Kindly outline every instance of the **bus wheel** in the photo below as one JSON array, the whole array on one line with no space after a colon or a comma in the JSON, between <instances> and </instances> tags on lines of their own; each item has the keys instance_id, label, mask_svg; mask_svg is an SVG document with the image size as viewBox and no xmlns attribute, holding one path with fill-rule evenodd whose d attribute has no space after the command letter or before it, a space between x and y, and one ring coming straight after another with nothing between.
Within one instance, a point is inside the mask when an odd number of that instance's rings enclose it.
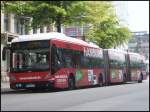
<instances>
[{"instance_id":1,"label":"bus wheel","mask_svg":"<svg viewBox=\"0 0 150 112\"><path fill-rule=\"evenodd\" d=\"M140 78L140 80L138 80L138 83L142 83L143 75L141 73Z\"/></svg>"},{"instance_id":2,"label":"bus wheel","mask_svg":"<svg viewBox=\"0 0 150 112\"><path fill-rule=\"evenodd\" d=\"M103 86L103 79L102 74L100 74L98 80L98 86L101 86L99 87Z\"/></svg>"},{"instance_id":3,"label":"bus wheel","mask_svg":"<svg viewBox=\"0 0 150 112\"><path fill-rule=\"evenodd\" d=\"M75 89L75 79L73 77L69 77L68 80L68 89L71 90Z\"/></svg>"}]
</instances>

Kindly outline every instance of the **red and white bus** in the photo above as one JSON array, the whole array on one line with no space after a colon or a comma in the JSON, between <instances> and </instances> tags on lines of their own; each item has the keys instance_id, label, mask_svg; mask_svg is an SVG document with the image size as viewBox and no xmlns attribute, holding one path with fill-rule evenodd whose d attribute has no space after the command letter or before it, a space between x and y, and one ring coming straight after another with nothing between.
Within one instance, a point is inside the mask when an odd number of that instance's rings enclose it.
<instances>
[{"instance_id":1,"label":"red and white bus","mask_svg":"<svg viewBox=\"0 0 150 112\"><path fill-rule=\"evenodd\" d=\"M94 44L86 42L82 40L70 37L60 33L52 32L53 33L48 33L27 35L23 35L13 40L11 45L10 68L9 76L10 82L10 88L15 89L22 89L45 88L67 88L71 89L78 88L84 86L92 86L97 85L101 86L104 85L108 85L112 83L123 83L129 81L135 81L142 82L143 79L146 79L146 73L144 60L143 56L139 55L139 54L121 51L116 50L112 49L103 49Z\"/></svg>"},{"instance_id":2,"label":"red and white bus","mask_svg":"<svg viewBox=\"0 0 150 112\"><path fill-rule=\"evenodd\" d=\"M96 45L77 39L65 36L64 34L58 33L52 32L54 33L35 34L29 35L23 35L13 40L11 46L11 59L9 76L10 78L10 87L13 89L20 89L43 88L52 88L50 87L59 88L67 88L72 89L76 87L96 85L102 85L103 80L102 78L104 74L104 67L103 52L101 48L100 48Z\"/></svg>"}]
</instances>

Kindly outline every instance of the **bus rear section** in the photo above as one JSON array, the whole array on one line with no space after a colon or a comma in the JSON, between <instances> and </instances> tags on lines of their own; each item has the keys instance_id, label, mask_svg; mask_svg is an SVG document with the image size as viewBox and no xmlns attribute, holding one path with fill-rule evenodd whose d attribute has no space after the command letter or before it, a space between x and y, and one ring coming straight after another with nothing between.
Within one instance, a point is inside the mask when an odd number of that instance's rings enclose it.
<instances>
[{"instance_id":1,"label":"bus rear section","mask_svg":"<svg viewBox=\"0 0 150 112\"><path fill-rule=\"evenodd\" d=\"M142 80L146 79L147 75L146 73L146 69L144 61L144 57L136 53L133 53L129 52L128 55L129 59L128 62L129 60L129 65L128 69L129 69L128 73L130 77L130 81L135 81L142 82Z\"/></svg>"},{"instance_id":2,"label":"bus rear section","mask_svg":"<svg viewBox=\"0 0 150 112\"><path fill-rule=\"evenodd\" d=\"M112 83L119 83L126 82L126 74L127 76L125 57L125 52L118 51L113 49L105 49L104 52L105 68L105 76L106 84L108 84L108 85Z\"/></svg>"}]
</instances>

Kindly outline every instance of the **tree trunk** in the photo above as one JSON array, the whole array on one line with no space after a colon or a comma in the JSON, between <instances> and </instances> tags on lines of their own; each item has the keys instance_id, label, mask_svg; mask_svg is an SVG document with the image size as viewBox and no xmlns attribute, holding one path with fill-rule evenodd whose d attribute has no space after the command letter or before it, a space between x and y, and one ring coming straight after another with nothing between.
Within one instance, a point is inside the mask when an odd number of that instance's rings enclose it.
<instances>
[{"instance_id":1,"label":"tree trunk","mask_svg":"<svg viewBox=\"0 0 150 112\"><path fill-rule=\"evenodd\" d=\"M59 16L57 16L56 24L57 26L57 32L60 32L61 34L61 17Z\"/></svg>"}]
</instances>

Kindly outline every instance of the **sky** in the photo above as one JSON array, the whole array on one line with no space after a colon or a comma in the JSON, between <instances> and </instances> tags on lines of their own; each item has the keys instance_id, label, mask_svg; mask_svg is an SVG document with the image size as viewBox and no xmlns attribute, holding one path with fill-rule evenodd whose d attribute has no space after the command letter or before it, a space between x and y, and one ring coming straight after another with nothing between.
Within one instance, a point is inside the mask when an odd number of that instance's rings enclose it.
<instances>
[{"instance_id":1,"label":"sky","mask_svg":"<svg viewBox=\"0 0 150 112\"><path fill-rule=\"evenodd\" d=\"M132 31L147 31L149 34L149 1L129 1L127 2L128 6L128 20L127 18L129 26L129 27L131 30Z\"/></svg>"}]
</instances>

